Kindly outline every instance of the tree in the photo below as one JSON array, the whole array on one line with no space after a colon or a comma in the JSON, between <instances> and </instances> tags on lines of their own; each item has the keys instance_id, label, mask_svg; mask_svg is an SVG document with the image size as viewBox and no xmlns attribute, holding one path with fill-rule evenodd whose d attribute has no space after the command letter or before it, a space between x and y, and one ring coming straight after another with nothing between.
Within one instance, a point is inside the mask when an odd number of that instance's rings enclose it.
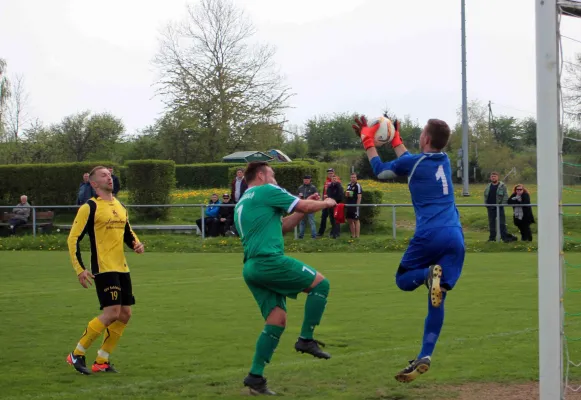
<instances>
[{"instance_id":1,"label":"tree","mask_svg":"<svg viewBox=\"0 0 581 400\"><path fill-rule=\"evenodd\" d=\"M29 116L27 112L28 99L29 97L25 89L24 78L22 75L17 75L11 85L11 95L7 102L6 108L5 127L8 137L17 141L22 132L24 126L29 120Z\"/></svg>"},{"instance_id":2,"label":"tree","mask_svg":"<svg viewBox=\"0 0 581 400\"><path fill-rule=\"evenodd\" d=\"M98 158L102 155L107 155L124 131L124 126L121 120L108 113L97 114L90 116L90 111L86 111L65 117L61 123L51 128L60 144L65 151L70 161L84 161L90 158Z\"/></svg>"},{"instance_id":3,"label":"tree","mask_svg":"<svg viewBox=\"0 0 581 400\"><path fill-rule=\"evenodd\" d=\"M574 62L565 64L565 69L566 75L564 81L563 90L564 94L563 99L564 101L562 106L566 117L577 121L581 121L581 53L576 53Z\"/></svg>"},{"instance_id":4,"label":"tree","mask_svg":"<svg viewBox=\"0 0 581 400\"><path fill-rule=\"evenodd\" d=\"M308 120L305 125L305 138L307 142L309 155L316 157L334 150L349 149L355 149L360 147L360 139L356 137L353 131L352 126L354 118L357 114L337 113L338 114L316 116Z\"/></svg>"},{"instance_id":5,"label":"tree","mask_svg":"<svg viewBox=\"0 0 581 400\"><path fill-rule=\"evenodd\" d=\"M11 95L10 87L10 83L6 75L7 64L5 60L0 58L0 139L2 139L4 135L4 116L7 102Z\"/></svg>"},{"instance_id":6,"label":"tree","mask_svg":"<svg viewBox=\"0 0 581 400\"><path fill-rule=\"evenodd\" d=\"M265 130L275 133L279 132L291 93L276 70L273 62L274 48L264 45L251 44L255 31L251 22L242 10L236 8L230 0L201 0L197 6L188 6L188 17L181 23L170 23L163 33L159 50L153 62L159 71L158 94L163 96L169 112L183 112L199 121L200 132L211 137L211 154L220 154L239 149L253 143L254 136L264 134Z\"/></svg>"}]
</instances>

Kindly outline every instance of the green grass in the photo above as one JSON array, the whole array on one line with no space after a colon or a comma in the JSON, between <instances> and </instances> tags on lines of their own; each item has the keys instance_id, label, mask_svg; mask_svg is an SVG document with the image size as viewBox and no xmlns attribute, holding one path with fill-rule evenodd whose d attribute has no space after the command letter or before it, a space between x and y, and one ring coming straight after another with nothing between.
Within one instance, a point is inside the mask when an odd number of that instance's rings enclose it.
<instances>
[{"instance_id":1,"label":"green grass","mask_svg":"<svg viewBox=\"0 0 581 400\"><path fill-rule=\"evenodd\" d=\"M75 345L87 322L99 312L95 292L79 287L65 252L3 252L0 267L0 327L1 358L0 391L2 399L177 399L181 398L218 399L239 398L243 390L240 383L248 370L257 336L263 326L259 312L241 277L241 256L237 254L128 254L137 303L130 323L112 359L121 373L116 375L81 376L65 363L65 356ZM504 384L535 381L538 377L537 275L535 254L471 254L467 256L463 277L446 302L446 321L436 350L432 369L417 382L406 386L396 383L392 375L419 351L426 306L426 291L422 288L413 293L403 293L396 288L393 276L401 254L355 254L328 253L297 255L300 259L318 269L331 280L331 293L323 322L316 332L334 358L324 361L294 352L293 345L299 331L303 313L304 295L289 303L288 326L266 374L273 388L294 399L430 399L455 397L454 385L476 382L494 382ZM570 318L567 329L568 336L581 336L578 320ZM580 294L567 292L565 304L575 311ZM581 282L581 272L574 268L568 281ZM571 352L581 358L581 343L572 342ZM581 254L570 254L569 262L581 264ZM98 346L93 346L88 353L88 361L94 357Z\"/></svg>"}]
</instances>

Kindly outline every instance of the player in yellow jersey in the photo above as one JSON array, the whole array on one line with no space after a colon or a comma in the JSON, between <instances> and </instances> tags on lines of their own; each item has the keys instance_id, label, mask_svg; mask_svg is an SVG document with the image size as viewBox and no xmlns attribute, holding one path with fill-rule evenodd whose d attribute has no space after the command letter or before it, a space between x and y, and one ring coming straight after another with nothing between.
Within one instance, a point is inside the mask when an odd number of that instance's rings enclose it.
<instances>
[{"instance_id":1,"label":"player in yellow jersey","mask_svg":"<svg viewBox=\"0 0 581 400\"><path fill-rule=\"evenodd\" d=\"M79 208L68 238L68 246L73 267L82 286L87 289L94 281L102 313L90 321L75 349L67 356L67 360L78 372L89 375L93 372L117 372L109 362L109 356L116 346L131 316L131 306L135 303L129 270L124 253L124 243L137 253L144 253L144 248L130 226L126 208L112 195L113 187L113 180L107 168L99 166L91 171L89 180L97 195ZM104 337L101 347L98 351L96 360L90 369L86 366L85 353L89 347L104 331ZM79 244L85 235L89 236L91 253L90 268L86 268L81 257Z\"/></svg>"}]
</instances>

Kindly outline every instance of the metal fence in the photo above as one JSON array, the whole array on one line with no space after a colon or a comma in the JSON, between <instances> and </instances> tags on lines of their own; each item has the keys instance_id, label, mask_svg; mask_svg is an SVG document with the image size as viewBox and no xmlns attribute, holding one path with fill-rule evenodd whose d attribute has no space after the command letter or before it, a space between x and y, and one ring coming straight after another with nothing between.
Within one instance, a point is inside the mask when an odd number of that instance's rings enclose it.
<instances>
[{"instance_id":1,"label":"metal fence","mask_svg":"<svg viewBox=\"0 0 581 400\"><path fill-rule=\"evenodd\" d=\"M200 211L201 224L200 235L205 240L205 210L210 204L173 204L169 205L124 205L128 208L198 208ZM392 233L393 239L397 239L397 209L413 207L413 204L363 204L355 205L345 204L345 207L386 207L391 208L392 216ZM32 221L31 221L33 236L36 237L38 229L37 222L37 210L48 210L53 211L61 209L76 209L81 206L50 205L42 206L30 205ZM497 205L475 204L458 204L455 206L459 208L470 207L478 207L483 208L496 207L496 240L501 241L500 224L500 212L501 208L512 208L513 205ZM197 225L135 225L135 229L160 230L197 230ZM0 206L0 211L5 210L11 211L15 206ZM67 224L55 224L55 228L62 227L64 230L71 227ZM581 204L562 204L562 207L581 207ZM234 207L234 204L218 204L213 207ZM537 203L527 205L518 205L524 207L537 207ZM295 227L294 237L298 238L298 227Z\"/></svg>"}]
</instances>

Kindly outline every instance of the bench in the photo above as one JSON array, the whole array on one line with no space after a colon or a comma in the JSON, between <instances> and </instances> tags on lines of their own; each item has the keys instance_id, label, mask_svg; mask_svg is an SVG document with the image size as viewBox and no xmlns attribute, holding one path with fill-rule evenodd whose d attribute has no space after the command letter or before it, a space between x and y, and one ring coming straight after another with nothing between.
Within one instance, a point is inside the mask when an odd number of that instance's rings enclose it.
<instances>
[{"instance_id":1,"label":"bench","mask_svg":"<svg viewBox=\"0 0 581 400\"><path fill-rule=\"evenodd\" d=\"M132 224L131 226L138 236L140 231L165 231L171 233L185 233L189 234L194 233L200 236L201 232L196 225L134 225ZM68 224L59 224L54 226L55 229L64 230L70 230L72 225Z\"/></svg>"},{"instance_id":2,"label":"bench","mask_svg":"<svg viewBox=\"0 0 581 400\"><path fill-rule=\"evenodd\" d=\"M50 232L53 226L54 216L54 211L40 211L36 213L36 227L39 232L46 233ZM16 215L12 213L4 212L0 219L0 227L4 227L8 228L10 225L9 220ZM18 226L17 230L24 228L33 228L33 221L32 212L26 224Z\"/></svg>"}]
</instances>

